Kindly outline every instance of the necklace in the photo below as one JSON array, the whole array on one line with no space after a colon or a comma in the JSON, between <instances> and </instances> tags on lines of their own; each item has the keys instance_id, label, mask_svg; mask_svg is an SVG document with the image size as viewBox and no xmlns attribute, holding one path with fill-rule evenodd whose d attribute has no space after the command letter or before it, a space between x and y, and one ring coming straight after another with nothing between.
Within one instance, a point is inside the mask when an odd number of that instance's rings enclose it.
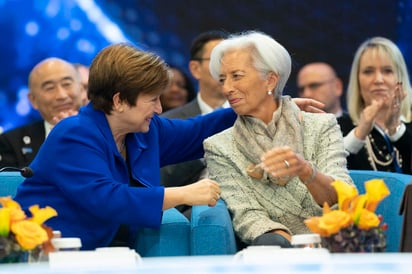
<instances>
[{"instance_id":1,"label":"necklace","mask_svg":"<svg viewBox=\"0 0 412 274\"><path fill-rule=\"evenodd\" d=\"M369 161L371 165L374 170L378 170L377 164L384 167L388 167L393 163L398 166L402 168L402 158L397 148L392 146L389 142L386 146L382 146L387 152L381 150L379 145L377 145L375 140L371 134L369 134L366 139L365 145L367 152ZM383 160L377 159L379 157L385 159ZM375 154L375 150L379 154L377 155ZM391 148L387 147L387 146L391 146ZM390 151L392 147L392 152ZM395 169L396 171L396 166Z\"/></svg>"}]
</instances>

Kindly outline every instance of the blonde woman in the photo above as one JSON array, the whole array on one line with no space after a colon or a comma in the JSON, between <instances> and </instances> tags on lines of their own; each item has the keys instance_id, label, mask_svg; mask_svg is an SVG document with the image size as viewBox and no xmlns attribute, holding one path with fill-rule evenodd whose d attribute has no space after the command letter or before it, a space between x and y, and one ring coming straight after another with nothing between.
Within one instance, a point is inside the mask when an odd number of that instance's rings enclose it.
<instances>
[{"instance_id":1,"label":"blonde woman","mask_svg":"<svg viewBox=\"0 0 412 274\"><path fill-rule=\"evenodd\" d=\"M412 139L411 87L406 65L400 49L391 40L381 37L374 37L363 42L358 49L353 60L347 92L347 101L350 118L338 118L344 137L345 148L348 153L348 169L376 170L412 174L411 165Z\"/></svg>"}]
</instances>

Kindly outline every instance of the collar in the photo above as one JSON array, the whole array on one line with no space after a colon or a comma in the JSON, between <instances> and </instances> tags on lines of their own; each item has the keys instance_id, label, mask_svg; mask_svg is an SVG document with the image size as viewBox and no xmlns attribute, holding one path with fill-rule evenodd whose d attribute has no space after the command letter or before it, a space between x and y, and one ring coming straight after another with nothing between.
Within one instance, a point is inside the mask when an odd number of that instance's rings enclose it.
<instances>
[{"instance_id":1,"label":"collar","mask_svg":"<svg viewBox=\"0 0 412 274\"><path fill-rule=\"evenodd\" d=\"M216 109L214 109L203 100L200 95L200 92L198 92L197 97L198 104L201 111L202 115L207 114L208 114L214 111ZM229 102L227 101L225 101L223 105L219 108L229 108L230 106ZM216 108L217 109L220 107Z\"/></svg>"},{"instance_id":2,"label":"collar","mask_svg":"<svg viewBox=\"0 0 412 274\"><path fill-rule=\"evenodd\" d=\"M54 126L54 125L51 124L45 120L44 120L45 136L46 139L47 137Z\"/></svg>"}]
</instances>

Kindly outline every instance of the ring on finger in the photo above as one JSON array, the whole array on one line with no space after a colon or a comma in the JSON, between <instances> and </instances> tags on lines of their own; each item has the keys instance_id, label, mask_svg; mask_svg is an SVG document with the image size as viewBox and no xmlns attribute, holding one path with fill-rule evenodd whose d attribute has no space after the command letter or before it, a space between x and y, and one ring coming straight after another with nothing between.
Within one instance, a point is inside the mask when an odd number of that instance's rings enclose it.
<instances>
[{"instance_id":1,"label":"ring on finger","mask_svg":"<svg viewBox=\"0 0 412 274\"><path fill-rule=\"evenodd\" d=\"M284 163L287 169L288 168L290 167L290 163L286 160L284 160Z\"/></svg>"}]
</instances>

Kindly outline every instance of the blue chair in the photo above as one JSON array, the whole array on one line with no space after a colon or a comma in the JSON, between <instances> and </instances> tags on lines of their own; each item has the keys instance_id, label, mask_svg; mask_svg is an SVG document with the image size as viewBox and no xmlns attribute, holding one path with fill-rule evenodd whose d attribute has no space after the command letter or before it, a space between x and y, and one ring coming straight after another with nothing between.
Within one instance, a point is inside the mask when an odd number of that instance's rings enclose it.
<instances>
[{"instance_id":1,"label":"blue chair","mask_svg":"<svg viewBox=\"0 0 412 274\"><path fill-rule=\"evenodd\" d=\"M160 229L155 229L143 228L138 234L135 249L142 257L175 256L186 256L190 255L190 224L187 218L176 209L174 208L163 211L162 223Z\"/></svg>"},{"instance_id":2,"label":"blue chair","mask_svg":"<svg viewBox=\"0 0 412 274\"><path fill-rule=\"evenodd\" d=\"M17 191L17 187L23 182L25 178L23 176L22 177L20 172L14 171L9 171L5 172L1 172L0 175L0 197L6 196L10 196L14 197L15 196Z\"/></svg>"},{"instance_id":3,"label":"blue chair","mask_svg":"<svg viewBox=\"0 0 412 274\"><path fill-rule=\"evenodd\" d=\"M215 207L203 206L192 206L191 227L191 233L190 250L191 255L225 255L234 254L237 252L237 248L230 214L224 201L220 199Z\"/></svg>"},{"instance_id":4,"label":"blue chair","mask_svg":"<svg viewBox=\"0 0 412 274\"><path fill-rule=\"evenodd\" d=\"M160 229L141 229L138 234L135 248L139 255L143 257L166 256L185 256L190 255L190 223L179 211L174 208L164 211ZM10 196L14 197L17 191L18 186L26 179L18 172L2 172L0 175L0 197L6 196Z\"/></svg>"},{"instance_id":5,"label":"blue chair","mask_svg":"<svg viewBox=\"0 0 412 274\"><path fill-rule=\"evenodd\" d=\"M386 232L387 245L386 252L400 252L400 244L401 238L403 217L399 213L400 206L402 201L403 194L408 184L412 183L412 176L404 174L377 171L363 170L350 170L350 175L358 189L360 194L366 193L365 192L364 182L373 179L383 179L390 191L390 195L383 200L377 208L376 213L383 216L383 222L388 223L388 229Z\"/></svg>"}]
</instances>

